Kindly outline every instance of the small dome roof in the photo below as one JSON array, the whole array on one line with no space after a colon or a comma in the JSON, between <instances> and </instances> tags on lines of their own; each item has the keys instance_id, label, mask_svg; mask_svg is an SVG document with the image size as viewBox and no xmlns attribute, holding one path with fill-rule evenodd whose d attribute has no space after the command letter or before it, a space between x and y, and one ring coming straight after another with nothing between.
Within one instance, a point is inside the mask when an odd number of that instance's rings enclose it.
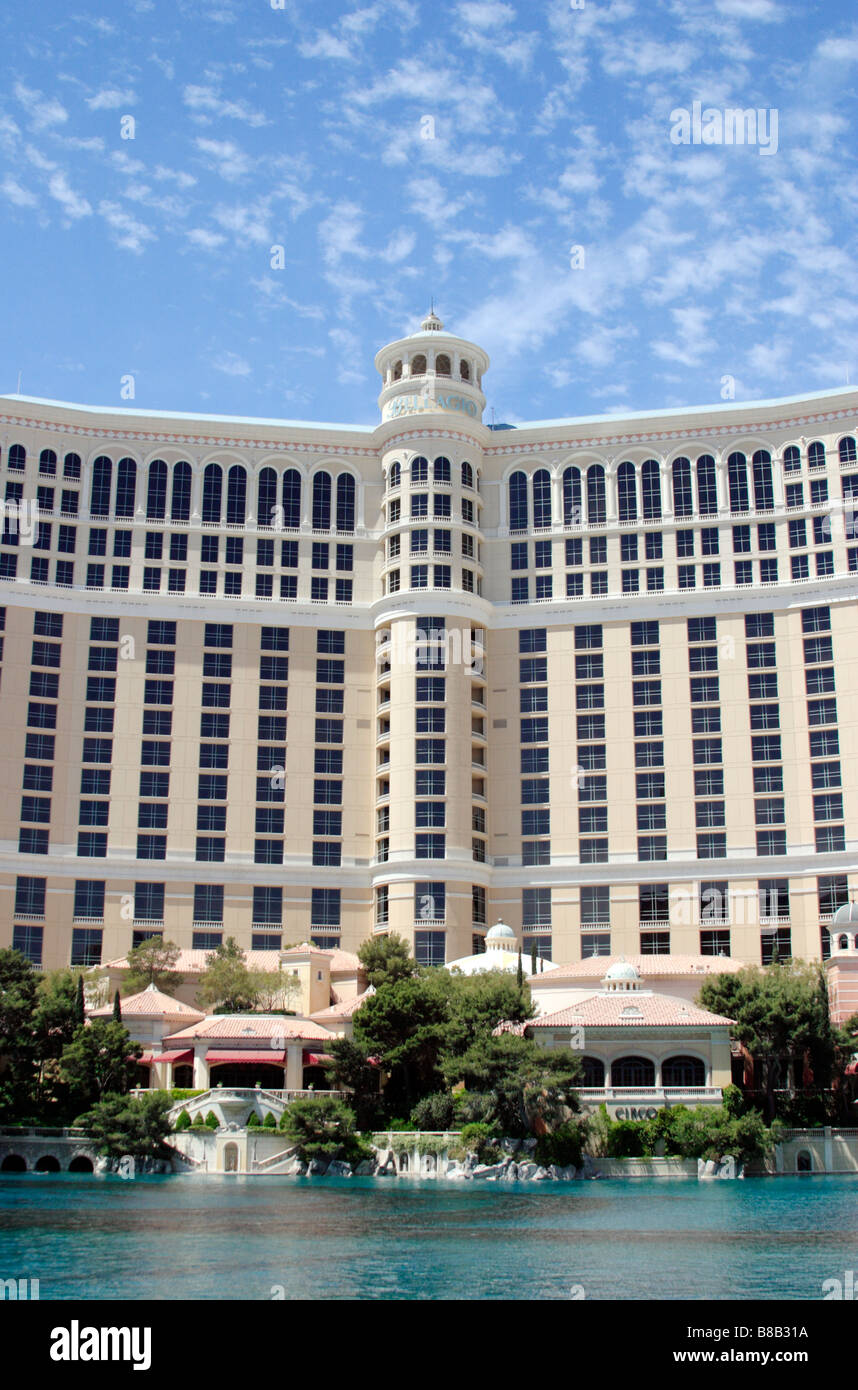
<instances>
[{"instance_id":1,"label":"small dome roof","mask_svg":"<svg viewBox=\"0 0 858 1390\"><path fill-rule=\"evenodd\" d=\"M634 965L622 959L609 968L605 976L605 980L639 980L642 978Z\"/></svg>"},{"instance_id":2,"label":"small dome roof","mask_svg":"<svg viewBox=\"0 0 858 1390\"><path fill-rule=\"evenodd\" d=\"M487 932L486 941L512 940L516 940L515 934L510 926L500 920Z\"/></svg>"},{"instance_id":3,"label":"small dome roof","mask_svg":"<svg viewBox=\"0 0 858 1390\"><path fill-rule=\"evenodd\" d=\"M837 926L849 924L858 923L858 902L852 902L842 905L834 914L832 921L832 926Z\"/></svg>"}]
</instances>

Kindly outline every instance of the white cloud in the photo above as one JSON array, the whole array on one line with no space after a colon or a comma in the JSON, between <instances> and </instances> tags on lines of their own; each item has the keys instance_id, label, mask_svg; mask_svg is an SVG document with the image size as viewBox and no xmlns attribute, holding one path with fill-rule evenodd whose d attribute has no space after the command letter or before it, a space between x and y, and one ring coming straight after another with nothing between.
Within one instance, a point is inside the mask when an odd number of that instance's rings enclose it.
<instances>
[{"instance_id":1,"label":"white cloud","mask_svg":"<svg viewBox=\"0 0 858 1390\"><path fill-rule=\"evenodd\" d=\"M755 20L767 22L780 21L786 17L786 12L777 5L774 0L715 0L715 7L718 12L732 18Z\"/></svg>"},{"instance_id":2,"label":"white cloud","mask_svg":"<svg viewBox=\"0 0 858 1390\"><path fill-rule=\"evenodd\" d=\"M215 250L225 243L226 239L224 235L202 228L192 228L187 233L188 240L205 250Z\"/></svg>"},{"instance_id":3,"label":"white cloud","mask_svg":"<svg viewBox=\"0 0 858 1390\"><path fill-rule=\"evenodd\" d=\"M38 197L20 185L14 178L8 175L0 186L0 190L7 200L16 206L23 207L30 207L38 205Z\"/></svg>"},{"instance_id":4,"label":"white cloud","mask_svg":"<svg viewBox=\"0 0 858 1390\"><path fill-rule=\"evenodd\" d=\"M243 358L231 351L225 351L212 361L213 369L232 377L250 377L252 370L250 364Z\"/></svg>"},{"instance_id":5,"label":"white cloud","mask_svg":"<svg viewBox=\"0 0 858 1390\"><path fill-rule=\"evenodd\" d=\"M99 212L110 228L117 245L138 254L142 253L147 242L154 239L155 235L147 226L122 209L120 205L108 200L102 200L99 204Z\"/></svg>"},{"instance_id":6,"label":"white cloud","mask_svg":"<svg viewBox=\"0 0 858 1390\"><path fill-rule=\"evenodd\" d=\"M267 118L262 112L254 110L243 100L228 100L213 88L196 85L189 85L184 88L183 99L185 104L197 118L206 121L212 118L224 119L229 118L241 121L252 127L259 127L268 124Z\"/></svg>"},{"instance_id":7,"label":"white cloud","mask_svg":"<svg viewBox=\"0 0 858 1390\"><path fill-rule=\"evenodd\" d=\"M249 155L232 140L220 141L197 138L195 144L207 161L209 167L215 170L225 181L232 182L243 178L253 169L253 162Z\"/></svg>"},{"instance_id":8,"label":"white cloud","mask_svg":"<svg viewBox=\"0 0 858 1390\"><path fill-rule=\"evenodd\" d=\"M68 119L68 112L56 98L44 96L42 92L27 87L19 81L14 84L14 95L29 115L31 128L38 130L48 129L65 123Z\"/></svg>"},{"instance_id":9,"label":"white cloud","mask_svg":"<svg viewBox=\"0 0 858 1390\"><path fill-rule=\"evenodd\" d=\"M352 56L351 49L346 41L326 31L318 31L316 38L313 42L303 41L298 47L298 51L302 57L307 58L343 59L350 60Z\"/></svg>"},{"instance_id":10,"label":"white cloud","mask_svg":"<svg viewBox=\"0 0 858 1390\"><path fill-rule=\"evenodd\" d=\"M86 104L90 110L112 110L136 104L137 99L135 93L129 89L104 88L92 97L86 99Z\"/></svg>"},{"instance_id":11,"label":"white cloud","mask_svg":"<svg viewBox=\"0 0 858 1390\"><path fill-rule=\"evenodd\" d=\"M68 217L74 220L90 215L92 211L91 205L83 195L79 194L71 187L65 174L61 171L52 175L48 184L48 190L50 194L61 206Z\"/></svg>"}]
</instances>

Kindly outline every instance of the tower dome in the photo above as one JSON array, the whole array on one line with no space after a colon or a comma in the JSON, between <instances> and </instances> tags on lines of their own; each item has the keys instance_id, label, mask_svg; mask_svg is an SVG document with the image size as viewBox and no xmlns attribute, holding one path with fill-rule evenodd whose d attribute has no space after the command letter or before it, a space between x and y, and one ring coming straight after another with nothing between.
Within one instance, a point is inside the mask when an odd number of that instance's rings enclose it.
<instances>
[{"instance_id":1,"label":"tower dome","mask_svg":"<svg viewBox=\"0 0 858 1390\"><path fill-rule=\"evenodd\" d=\"M642 982L642 977L635 966L621 958L608 969L602 981L603 987L607 992L616 992L633 991L639 989Z\"/></svg>"},{"instance_id":2,"label":"tower dome","mask_svg":"<svg viewBox=\"0 0 858 1390\"><path fill-rule=\"evenodd\" d=\"M499 918L497 922L486 934L486 942L496 943L499 947L504 943L516 942L517 938L513 929Z\"/></svg>"},{"instance_id":3,"label":"tower dome","mask_svg":"<svg viewBox=\"0 0 858 1390\"><path fill-rule=\"evenodd\" d=\"M838 908L835 912L831 922L832 927L854 924L858 924L858 902L853 901Z\"/></svg>"}]
</instances>

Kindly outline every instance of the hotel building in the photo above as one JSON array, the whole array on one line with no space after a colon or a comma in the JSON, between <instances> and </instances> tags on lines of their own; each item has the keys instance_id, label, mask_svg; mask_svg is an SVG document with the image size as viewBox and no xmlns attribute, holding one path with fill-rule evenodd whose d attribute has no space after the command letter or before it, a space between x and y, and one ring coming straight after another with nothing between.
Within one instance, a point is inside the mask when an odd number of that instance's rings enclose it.
<instances>
[{"instance_id":1,"label":"hotel building","mask_svg":"<svg viewBox=\"0 0 858 1390\"><path fill-rule=\"evenodd\" d=\"M0 399L0 482L5 498L0 564L2 766L0 939L44 967L113 961L153 932L198 951L232 935L251 953L303 942L352 953L372 933L398 931L427 964L472 955L497 916L511 924L526 953L568 963L598 955L725 955L752 962L830 955L829 919L849 898L856 848L858 534L851 513L858 490L858 391L850 388L790 399L505 426L484 423L485 350L452 334L431 314L417 331L378 352L380 423L365 427L104 409L10 396Z\"/></svg>"}]
</instances>

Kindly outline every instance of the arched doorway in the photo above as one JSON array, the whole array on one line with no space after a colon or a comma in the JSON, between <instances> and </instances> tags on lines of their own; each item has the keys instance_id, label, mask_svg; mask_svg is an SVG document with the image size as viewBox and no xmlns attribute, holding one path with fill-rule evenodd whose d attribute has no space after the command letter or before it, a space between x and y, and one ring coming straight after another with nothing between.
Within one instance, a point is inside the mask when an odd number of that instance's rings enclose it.
<instances>
[{"instance_id":1,"label":"arched doorway","mask_svg":"<svg viewBox=\"0 0 858 1390\"><path fill-rule=\"evenodd\" d=\"M813 1163L811 1153L807 1150L800 1150L796 1159L796 1173L809 1173L813 1171Z\"/></svg>"},{"instance_id":2,"label":"arched doorway","mask_svg":"<svg viewBox=\"0 0 858 1390\"><path fill-rule=\"evenodd\" d=\"M85 1155L78 1155L70 1162L68 1172L89 1173L94 1173L94 1166L92 1160Z\"/></svg>"},{"instance_id":3,"label":"arched doorway","mask_svg":"<svg viewBox=\"0 0 858 1390\"><path fill-rule=\"evenodd\" d=\"M626 1056L613 1061L611 1065L611 1086L616 1087L655 1087L655 1070L654 1063L649 1059L638 1056Z\"/></svg>"},{"instance_id":4,"label":"arched doorway","mask_svg":"<svg viewBox=\"0 0 858 1390\"><path fill-rule=\"evenodd\" d=\"M35 1172L61 1172L61 1166L58 1159L52 1155L43 1155L35 1162Z\"/></svg>"},{"instance_id":5,"label":"arched doorway","mask_svg":"<svg viewBox=\"0 0 858 1390\"><path fill-rule=\"evenodd\" d=\"M173 1067L173 1084L176 1089L193 1089L193 1066L184 1064Z\"/></svg>"},{"instance_id":6,"label":"arched doorway","mask_svg":"<svg viewBox=\"0 0 858 1390\"><path fill-rule=\"evenodd\" d=\"M239 1170L239 1160L238 1147L236 1143L230 1142L225 1145L223 1153L224 1172L229 1173L237 1173Z\"/></svg>"},{"instance_id":7,"label":"arched doorway","mask_svg":"<svg viewBox=\"0 0 858 1390\"><path fill-rule=\"evenodd\" d=\"M583 1085L587 1088L603 1088L605 1084L605 1063L600 1059L584 1055L583 1062Z\"/></svg>"},{"instance_id":8,"label":"arched doorway","mask_svg":"<svg viewBox=\"0 0 858 1390\"><path fill-rule=\"evenodd\" d=\"M15 1154L10 1154L5 1156L0 1167L0 1172L5 1173L19 1173L27 1171L27 1165L25 1159L19 1155Z\"/></svg>"},{"instance_id":9,"label":"arched doorway","mask_svg":"<svg viewBox=\"0 0 858 1390\"><path fill-rule=\"evenodd\" d=\"M706 1086L706 1069L703 1061L695 1057L678 1055L665 1059L662 1065L662 1086L669 1087L696 1088Z\"/></svg>"}]
</instances>

